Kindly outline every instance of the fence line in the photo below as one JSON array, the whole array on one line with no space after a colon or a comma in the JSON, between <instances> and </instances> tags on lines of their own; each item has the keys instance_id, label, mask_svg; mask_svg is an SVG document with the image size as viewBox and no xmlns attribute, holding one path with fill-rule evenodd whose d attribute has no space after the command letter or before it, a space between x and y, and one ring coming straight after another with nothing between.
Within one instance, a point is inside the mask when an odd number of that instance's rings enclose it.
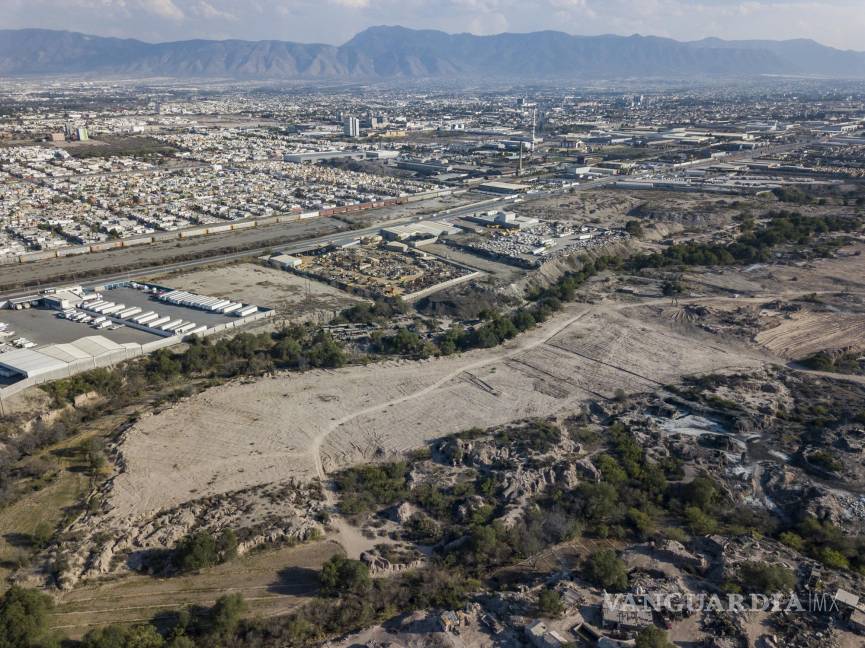
<instances>
[{"instance_id":1,"label":"fence line","mask_svg":"<svg viewBox=\"0 0 865 648\"><path fill-rule=\"evenodd\" d=\"M170 347L192 338L192 334L174 335L143 344L129 343L124 344L122 349L99 356L72 362L60 369L20 380L0 389L0 413L3 413L3 401L30 387L75 375L92 369L109 367L153 352L160 349ZM253 322L272 317L274 310L267 310L242 318L214 326L194 336L208 336L228 330L232 330Z\"/></svg>"}]
</instances>

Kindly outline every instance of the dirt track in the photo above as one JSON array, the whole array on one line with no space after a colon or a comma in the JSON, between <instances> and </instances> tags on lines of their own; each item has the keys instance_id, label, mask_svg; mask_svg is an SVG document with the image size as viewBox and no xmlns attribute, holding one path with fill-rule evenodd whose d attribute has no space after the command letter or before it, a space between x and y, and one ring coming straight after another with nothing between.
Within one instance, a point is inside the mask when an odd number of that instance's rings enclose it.
<instances>
[{"instance_id":1,"label":"dirt track","mask_svg":"<svg viewBox=\"0 0 865 648\"><path fill-rule=\"evenodd\" d=\"M747 369L763 364L768 359L754 349L721 342L695 329L684 331L641 307L574 305L551 321L498 348L422 362L389 362L371 366L283 375L256 381L240 381L204 392L160 414L143 418L127 435L120 448L127 467L116 477L109 499L112 519L119 523L145 520L156 512L211 494L225 493L260 484L320 476L339 467L416 448L428 440L474 426L490 426L525 417L550 415L591 399L611 399L619 388L632 393L648 390L686 375L733 367Z\"/></svg>"}]
</instances>

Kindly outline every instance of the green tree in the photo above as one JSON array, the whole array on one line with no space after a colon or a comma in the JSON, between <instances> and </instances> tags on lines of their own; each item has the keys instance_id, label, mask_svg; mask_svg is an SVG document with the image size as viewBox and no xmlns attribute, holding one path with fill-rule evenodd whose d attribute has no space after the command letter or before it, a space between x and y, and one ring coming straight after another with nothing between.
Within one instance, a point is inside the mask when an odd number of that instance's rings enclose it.
<instances>
[{"instance_id":1,"label":"green tree","mask_svg":"<svg viewBox=\"0 0 865 648\"><path fill-rule=\"evenodd\" d=\"M674 645L668 640L667 633L656 626L651 625L640 631L636 638L635 648L674 648Z\"/></svg>"},{"instance_id":2,"label":"green tree","mask_svg":"<svg viewBox=\"0 0 865 648\"><path fill-rule=\"evenodd\" d=\"M701 510L706 511L715 503L718 497L718 488L715 482L711 478L701 476L696 478L684 486L684 498L686 502L700 508Z\"/></svg>"},{"instance_id":3,"label":"green tree","mask_svg":"<svg viewBox=\"0 0 865 648\"><path fill-rule=\"evenodd\" d=\"M95 629L88 632L81 641L81 648L163 648L165 641L152 625L140 625L131 627L114 625Z\"/></svg>"},{"instance_id":4,"label":"green tree","mask_svg":"<svg viewBox=\"0 0 865 648\"><path fill-rule=\"evenodd\" d=\"M716 532L718 525L717 520L696 506L689 506L684 510L689 529L694 533L700 535L709 535Z\"/></svg>"},{"instance_id":5,"label":"green tree","mask_svg":"<svg viewBox=\"0 0 865 648\"><path fill-rule=\"evenodd\" d=\"M0 599L0 648L47 648L59 645L58 641L47 628L48 614L52 607L52 599L43 593L13 585Z\"/></svg>"},{"instance_id":6,"label":"green tree","mask_svg":"<svg viewBox=\"0 0 865 648\"><path fill-rule=\"evenodd\" d=\"M563 607L560 594L554 590L544 588L539 592L537 606L540 616L551 618L558 618L563 613Z\"/></svg>"},{"instance_id":7,"label":"green tree","mask_svg":"<svg viewBox=\"0 0 865 648\"><path fill-rule=\"evenodd\" d=\"M211 634L223 637L227 637L235 632L240 622L242 615L246 610L246 604L241 594L232 594L219 597L211 611L211 617L210 630Z\"/></svg>"},{"instance_id":8,"label":"green tree","mask_svg":"<svg viewBox=\"0 0 865 648\"><path fill-rule=\"evenodd\" d=\"M30 539L33 546L34 547L39 550L45 549L49 544L54 534L54 529L52 525L45 521L39 521L31 534Z\"/></svg>"},{"instance_id":9,"label":"green tree","mask_svg":"<svg viewBox=\"0 0 865 648\"><path fill-rule=\"evenodd\" d=\"M324 593L330 595L339 595L345 593L361 593L369 589L371 582L368 567L360 561L350 559L336 555L327 561L322 567L320 574L320 582Z\"/></svg>"},{"instance_id":10,"label":"green tree","mask_svg":"<svg viewBox=\"0 0 865 648\"><path fill-rule=\"evenodd\" d=\"M236 558L238 553L238 540L236 532L232 529L228 528L223 530L217 540L217 548L219 555L220 562L227 562Z\"/></svg>"},{"instance_id":11,"label":"green tree","mask_svg":"<svg viewBox=\"0 0 865 648\"><path fill-rule=\"evenodd\" d=\"M778 592L786 592L792 590L796 581L794 573L781 565L774 565L753 561L746 561L739 566L738 580L745 591L772 594Z\"/></svg>"},{"instance_id":12,"label":"green tree","mask_svg":"<svg viewBox=\"0 0 865 648\"><path fill-rule=\"evenodd\" d=\"M85 458L88 466L88 470L92 476L96 476L100 474L107 463L102 442L98 439L90 439L85 446Z\"/></svg>"},{"instance_id":13,"label":"green tree","mask_svg":"<svg viewBox=\"0 0 865 648\"><path fill-rule=\"evenodd\" d=\"M217 541L210 532L203 530L192 533L181 540L175 551L175 563L180 570L185 572L198 570L215 565L218 561Z\"/></svg>"},{"instance_id":14,"label":"green tree","mask_svg":"<svg viewBox=\"0 0 865 648\"><path fill-rule=\"evenodd\" d=\"M597 586L608 590L621 591L627 588L628 584L627 570L624 562L617 556L616 552L610 549L604 549L591 554L585 564L585 574L588 580Z\"/></svg>"}]
</instances>

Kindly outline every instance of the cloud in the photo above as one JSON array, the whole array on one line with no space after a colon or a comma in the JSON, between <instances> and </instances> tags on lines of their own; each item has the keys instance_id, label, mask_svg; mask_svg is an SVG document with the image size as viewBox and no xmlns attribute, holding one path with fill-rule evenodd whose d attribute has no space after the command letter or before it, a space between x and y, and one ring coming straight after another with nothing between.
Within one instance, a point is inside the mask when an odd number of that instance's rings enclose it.
<instances>
[{"instance_id":1,"label":"cloud","mask_svg":"<svg viewBox=\"0 0 865 648\"><path fill-rule=\"evenodd\" d=\"M144 10L152 12L159 17L171 20L183 20L186 16L184 12L171 0L140 0L140 4Z\"/></svg>"}]
</instances>

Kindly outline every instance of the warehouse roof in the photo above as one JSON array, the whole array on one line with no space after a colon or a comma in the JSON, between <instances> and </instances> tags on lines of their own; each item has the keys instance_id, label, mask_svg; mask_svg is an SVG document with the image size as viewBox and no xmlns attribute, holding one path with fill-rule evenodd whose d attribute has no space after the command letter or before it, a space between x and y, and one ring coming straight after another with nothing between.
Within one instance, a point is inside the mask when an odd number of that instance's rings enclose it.
<instances>
[{"instance_id":1,"label":"warehouse roof","mask_svg":"<svg viewBox=\"0 0 865 648\"><path fill-rule=\"evenodd\" d=\"M65 363L69 363L82 360L87 360L93 356L80 349L73 344L56 344L42 348L38 352L52 357Z\"/></svg>"},{"instance_id":2,"label":"warehouse roof","mask_svg":"<svg viewBox=\"0 0 865 648\"><path fill-rule=\"evenodd\" d=\"M29 378L65 368L68 363L40 352L29 349L18 349L0 354L0 366L14 373L23 375Z\"/></svg>"},{"instance_id":3,"label":"warehouse roof","mask_svg":"<svg viewBox=\"0 0 865 648\"><path fill-rule=\"evenodd\" d=\"M102 336L89 336L70 343L90 356L96 357L123 350L123 346L108 339Z\"/></svg>"},{"instance_id":4,"label":"warehouse roof","mask_svg":"<svg viewBox=\"0 0 865 648\"><path fill-rule=\"evenodd\" d=\"M510 191L516 193L528 190L530 187L529 185L513 183L490 181L491 182L486 182L480 185L479 189L506 191Z\"/></svg>"}]
</instances>

